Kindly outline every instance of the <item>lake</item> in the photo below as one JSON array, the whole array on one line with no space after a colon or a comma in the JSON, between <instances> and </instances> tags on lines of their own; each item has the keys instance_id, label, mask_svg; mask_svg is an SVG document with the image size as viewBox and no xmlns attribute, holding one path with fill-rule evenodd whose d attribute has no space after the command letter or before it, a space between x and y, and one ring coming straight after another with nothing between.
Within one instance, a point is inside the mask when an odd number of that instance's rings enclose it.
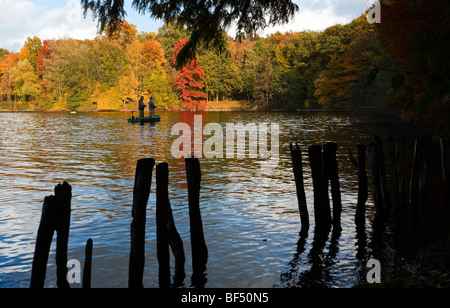
<instances>
[{"instance_id":1,"label":"lake","mask_svg":"<svg viewBox=\"0 0 450 308\"><path fill-rule=\"evenodd\" d=\"M137 160L152 157L158 162L169 162L169 193L176 225L183 240L187 258L185 287L190 287L192 268L189 232L189 215L184 160L173 158L170 147L178 137L171 134L174 123L186 123L193 127L194 115L203 115L203 124L217 123L225 127L227 123L278 123L280 130L279 164L269 171L261 169L259 159L215 158L201 159L202 183L200 203L206 242L209 251L206 288L236 288L304 286L349 287L365 281L364 261L370 257L372 248L361 247L361 239L356 232L354 220L358 190L357 170L348 160L348 148L355 149L358 144L372 142L374 136L381 136L385 143L390 136L414 136L411 127L394 124L381 124L342 113L232 112L160 112L162 123L140 125L127 123L128 113L0 113L0 287L28 287L36 237L44 197L53 194L54 186L65 181L72 185L73 193L68 259L79 259L83 264L85 244L90 237L94 242L92 287L127 287L130 243L130 229L134 179ZM343 208L341 234L323 239L322 245L315 245L312 179L306 152L309 145L338 142L338 159ZM304 151L305 186L311 225L308 238L299 239L300 221L289 147L289 142L298 142ZM146 258L144 287L158 287L158 264L156 254L155 175L147 213ZM49 258L46 287L56 287L55 240ZM371 195L367 207L367 222L373 218L373 203ZM371 243L372 228L368 222L363 242Z\"/></svg>"}]
</instances>

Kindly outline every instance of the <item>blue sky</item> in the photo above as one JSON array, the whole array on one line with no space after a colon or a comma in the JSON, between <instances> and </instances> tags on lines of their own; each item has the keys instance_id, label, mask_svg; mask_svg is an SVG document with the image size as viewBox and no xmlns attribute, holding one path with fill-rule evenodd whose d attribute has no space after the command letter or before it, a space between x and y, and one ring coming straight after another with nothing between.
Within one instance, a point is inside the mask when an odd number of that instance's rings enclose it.
<instances>
[{"instance_id":1,"label":"blue sky","mask_svg":"<svg viewBox=\"0 0 450 308\"><path fill-rule=\"evenodd\" d=\"M56 39L66 37L70 37L78 39L93 39L97 32L97 22L92 20L92 17L83 18L79 0L0 0L0 47L17 52L23 44L27 37L37 36L43 39ZM367 8L367 0L343 0L339 1L327 0L294 0L300 7L300 11L294 20L287 25L266 29L263 35L272 33L276 31L286 31L291 30L295 31L310 30L319 31L338 23L344 24L361 15ZM131 0L125 1L127 8L127 20L131 23L137 25L139 31L157 32L162 22L151 19L148 15L141 16L131 8ZM229 34L233 35L233 29L229 29Z\"/></svg>"}]
</instances>

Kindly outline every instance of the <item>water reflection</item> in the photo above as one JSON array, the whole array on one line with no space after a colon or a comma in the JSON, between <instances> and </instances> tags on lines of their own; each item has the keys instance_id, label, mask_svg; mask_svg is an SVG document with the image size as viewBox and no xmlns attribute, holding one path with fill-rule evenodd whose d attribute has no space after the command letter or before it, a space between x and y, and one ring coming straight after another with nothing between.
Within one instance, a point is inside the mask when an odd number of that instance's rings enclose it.
<instances>
[{"instance_id":1,"label":"water reflection","mask_svg":"<svg viewBox=\"0 0 450 308\"><path fill-rule=\"evenodd\" d=\"M360 282L362 269L370 249L366 232L371 233L371 226L364 232L355 232L354 219L357 200L357 179L354 168L347 160L347 149L372 140L374 135L387 136L411 135L411 129L362 122L349 115L332 113L281 113L211 112L202 114L204 123L218 123L224 127L228 123L278 123L280 127L280 163L269 172L262 171L258 159L202 159L202 184L200 205L203 217L205 237L209 252L206 287L243 287L306 286L348 287ZM169 162L169 194L176 226L185 244L187 275L192 275L187 194L184 160L175 160L170 153L171 146L176 137L170 134L174 123L183 122L193 127L195 113L183 112L161 112L162 123L131 126L126 120L130 115L118 113L66 114L0 114L0 256L0 287L27 287L42 202L56 184L68 181L73 187L73 208L68 257L83 261L85 240L92 237L94 244L92 287L126 287L128 278L129 231L131 219L132 193L136 160L153 156L157 162ZM316 235L311 232L308 237L298 237L299 215L289 149L290 142L298 142L304 150L310 145L336 141L339 146L338 155L343 205L341 234ZM155 186L153 183L148 209L144 287L158 287L158 265L156 257ZM307 157L304 157L305 188L311 218L313 194ZM56 286L52 251L50 256L47 286ZM367 205L368 221L373 217L373 204L370 199Z\"/></svg>"}]
</instances>

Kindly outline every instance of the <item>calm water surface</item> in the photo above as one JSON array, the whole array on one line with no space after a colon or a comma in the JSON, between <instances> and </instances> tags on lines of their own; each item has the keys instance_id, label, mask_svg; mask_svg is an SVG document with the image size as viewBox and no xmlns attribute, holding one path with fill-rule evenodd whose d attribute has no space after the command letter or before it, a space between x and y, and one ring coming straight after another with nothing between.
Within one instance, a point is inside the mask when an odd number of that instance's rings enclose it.
<instances>
[{"instance_id":1,"label":"calm water surface","mask_svg":"<svg viewBox=\"0 0 450 308\"><path fill-rule=\"evenodd\" d=\"M347 149L373 140L374 135L387 136L408 135L411 131L390 125L379 125L362 122L351 116L337 113L275 113L212 112L203 114L203 123L219 123L225 128L226 123L279 123L281 132L279 167L269 172L262 172L256 159L201 159L202 177L201 204L205 236L209 251L206 287L259 287L317 285L332 287L348 287L362 281L360 247L355 230L354 221L357 193L356 169L348 162ZM170 149L176 137L171 135L172 126L177 122L193 123L194 113L182 112L161 112L162 122L157 124L133 125L126 122L129 115L121 113L79 114L1 113L0 119L0 287L28 287L37 230L39 224L43 199L53 193L54 185L67 181L73 186L72 215L69 246L69 259L79 259L83 264L85 243L91 237L94 242L94 252L92 282L93 287L127 287L132 197L136 163L138 159L152 157L158 162L168 162L170 170L170 194L175 220L186 250L186 287L190 286L191 265L188 208L184 161L173 159ZM314 240L313 194L308 161L305 155L305 183L312 226L308 238L299 241L300 222L289 149L289 142L298 142L306 153L308 145L323 144L329 141L337 142L343 205L343 232L338 236L324 239L318 251ZM145 287L158 287L158 265L156 257L155 186L153 178L152 193L148 209L147 223ZM46 287L56 287L55 243L53 243L49 260ZM368 220L371 216L373 203L368 201Z\"/></svg>"}]
</instances>

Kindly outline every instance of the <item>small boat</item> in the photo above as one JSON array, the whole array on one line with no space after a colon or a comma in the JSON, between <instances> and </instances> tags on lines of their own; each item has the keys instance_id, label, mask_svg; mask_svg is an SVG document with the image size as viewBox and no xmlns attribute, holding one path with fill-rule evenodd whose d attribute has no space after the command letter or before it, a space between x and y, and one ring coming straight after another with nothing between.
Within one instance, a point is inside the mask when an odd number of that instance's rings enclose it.
<instances>
[{"instance_id":1,"label":"small boat","mask_svg":"<svg viewBox=\"0 0 450 308\"><path fill-rule=\"evenodd\" d=\"M148 117L142 117L144 118L139 117L135 117L133 116L132 118L128 119L128 122L131 123L141 123L139 124L146 123L154 123L162 121L160 116Z\"/></svg>"}]
</instances>

